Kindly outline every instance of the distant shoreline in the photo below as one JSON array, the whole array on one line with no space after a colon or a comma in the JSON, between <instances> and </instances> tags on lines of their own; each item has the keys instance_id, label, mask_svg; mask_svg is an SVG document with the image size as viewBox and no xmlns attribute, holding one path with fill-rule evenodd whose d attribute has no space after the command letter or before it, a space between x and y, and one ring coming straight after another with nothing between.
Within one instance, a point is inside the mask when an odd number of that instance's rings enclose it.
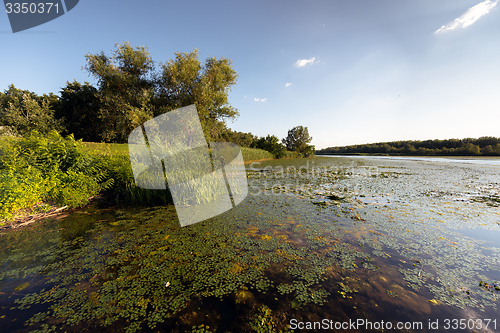
<instances>
[{"instance_id":1,"label":"distant shoreline","mask_svg":"<svg viewBox=\"0 0 500 333\"><path fill-rule=\"evenodd\" d=\"M496 166L500 166L500 156L397 156L393 155L389 156L373 155L351 155L343 154L345 155L337 154L319 154L315 156L330 157L360 158L370 158L392 160L398 160L434 162L445 162L458 163L479 164Z\"/></svg>"},{"instance_id":2,"label":"distant shoreline","mask_svg":"<svg viewBox=\"0 0 500 333\"><path fill-rule=\"evenodd\" d=\"M500 160L500 156L491 155L489 156L477 155L473 156L469 155L417 155L397 154L367 153L319 153L315 152L315 156L343 156L350 157L354 156L369 157L409 157L432 158L448 158L471 159L496 159Z\"/></svg>"}]
</instances>

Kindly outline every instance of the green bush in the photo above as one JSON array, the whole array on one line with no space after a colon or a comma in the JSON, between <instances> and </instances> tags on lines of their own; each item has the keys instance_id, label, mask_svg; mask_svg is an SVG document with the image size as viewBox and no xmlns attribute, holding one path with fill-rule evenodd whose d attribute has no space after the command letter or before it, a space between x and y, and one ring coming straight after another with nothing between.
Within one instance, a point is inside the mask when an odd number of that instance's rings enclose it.
<instances>
[{"instance_id":1,"label":"green bush","mask_svg":"<svg viewBox=\"0 0 500 333\"><path fill-rule=\"evenodd\" d=\"M27 174L16 174L4 170L0 170L0 221L13 219L17 215L16 213L26 208L41 204L46 197L47 192L46 188L50 188L50 183L42 177L40 172L36 170Z\"/></svg>"},{"instance_id":2,"label":"green bush","mask_svg":"<svg viewBox=\"0 0 500 333\"><path fill-rule=\"evenodd\" d=\"M113 183L113 179L108 176L105 161L87 151L81 141L77 141L71 136L63 137L55 131L51 131L47 136L43 136L36 132L32 132L30 136L25 138L13 139L1 138L0 146L0 220L9 220L20 213L34 211L34 206L46 203L55 203L62 206L78 207L88 203L89 198L110 187Z\"/></svg>"}]
</instances>

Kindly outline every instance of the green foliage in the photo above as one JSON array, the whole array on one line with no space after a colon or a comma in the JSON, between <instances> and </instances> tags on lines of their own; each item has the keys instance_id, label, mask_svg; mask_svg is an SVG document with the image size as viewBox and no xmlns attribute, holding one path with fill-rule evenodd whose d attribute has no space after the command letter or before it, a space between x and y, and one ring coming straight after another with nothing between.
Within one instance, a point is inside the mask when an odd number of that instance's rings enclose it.
<instances>
[{"instance_id":1,"label":"green foliage","mask_svg":"<svg viewBox=\"0 0 500 333\"><path fill-rule=\"evenodd\" d=\"M0 221L10 220L19 212L29 207L33 207L32 211L38 211L37 206L41 204L41 201L45 199L47 194L47 188L51 188L51 184L49 180L43 178L40 171L36 170L26 174L15 174L6 170L0 169ZM2 221L0 225L5 224Z\"/></svg>"},{"instance_id":2,"label":"green foliage","mask_svg":"<svg viewBox=\"0 0 500 333\"><path fill-rule=\"evenodd\" d=\"M378 154L401 155L417 155L426 156L430 155L451 156L500 156L500 139L492 137L483 137L476 139L471 138L461 139L435 140L417 141L400 141L359 145L340 147L331 147L320 150L317 154Z\"/></svg>"},{"instance_id":3,"label":"green foliage","mask_svg":"<svg viewBox=\"0 0 500 333\"><path fill-rule=\"evenodd\" d=\"M197 50L190 53L183 53L177 52L175 60L171 59L165 64L161 66L162 70L159 76L157 88L159 92L158 107L157 112L162 113L178 108L195 104L197 109L204 133L208 142L213 141L221 135L225 127L225 120L235 118L239 115L238 111L229 104L228 94L232 86L236 83L237 75L232 66L232 61L226 58L216 59L215 57L207 59L203 65L199 62Z\"/></svg>"},{"instance_id":4,"label":"green foliage","mask_svg":"<svg viewBox=\"0 0 500 333\"><path fill-rule=\"evenodd\" d=\"M81 141L76 141L72 135L63 138L57 131L51 131L46 137L35 131L27 137L17 142L17 147L20 157L30 166L36 167L46 175L50 174L57 170L65 172L70 170L77 171L82 171L87 169L90 165L90 157L83 151L83 147Z\"/></svg>"},{"instance_id":5,"label":"green foliage","mask_svg":"<svg viewBox=\"0 0 500 333\"><path fill-rule=\"evenodd\" d=\"M255 142L254 145L255 148L263 149L272 153L275 158L282 158L287 156L287 152L285 147L280 143L278 138L276 136L272 135L267 135L266 137L262 137Z\"/></svg>"},{"instance_id":6,"label":"green foliage","mask_svg":"<svg viewBox=\"0 0 500 333\"><path fill-rule=\"evenodd\" d=\"M255 147L255 141L257 140L257 136L256 136L251 133L247 133L243 132L233 131L229 129L225 129L218 139L220 141L222 141L234 143L240 146L241 147ZM259 148L261 147L257 147L255 148Z\"/></svg>"},{"instance_id":7,"label":"green foliage","mask_svg":"<svg viewBox=\"0 0 500 333\"><path fill-rule=\"evenodd\" d=\"M304 156L306 157L314 155L314 146L308 144L312 141L312 137L309 134L307 127L297 126L288 131L287 137L282 139L283 143L289 151L293 151L296 152L298 156Z\"/></svg>"},{"instance_id":8,"label":"green foliage","mask_svg":"<svg viewBox=\"0 0 500 333\"><path fill-rule=\"evenodd\" d=\"M98 116L101 123L100 136L105 141L126 142L129 133L136 127L153 117L152 105L154 83L151 78L154 68L154 63L145 46L133 48L127 41L122 44L115 44L116 48L112 56L107 56L103 51L99 54L89 54L85 55L87 62L85 69L98 80L99 89L98 93L100 108Z\"/></svg>"},{"instance_id":9,"label":"green foliage","mask_svg":"<svg viewBox=\"0 0 500 333\"><path fill-rule=\"evenodd\" d=\"M241 147L255 148L263 150L270 152L274 158L293 157L293 153L286 150L286 148L282 145L277 137L273 135L268 135L264 137L259 138L251 133L240 132L227 129L220 135L219 140L222 141L231 142L237 144ZM251 160L255 160L257 158L250 158Z\"/></svg>"},{"instance_id":10,"label":"green foliage","mask_svg":"<svg viewBox=\"0 0 500 333\"><path fill-rule=\"evenodd\" d=\"M110 187L113 183L113 179L108 179L104 160L95 158L86 151L81 141L75 141L72 135L64 137L55 131L51 131L46 137L34 131L28 137L15 140L2 139L0 158L0 220L8 220L21 213L32 211L35 205L51 202L64 206L77 207L87 204L89 198Z\"/></svg>"},{"instance_id":11,"label":"green foliage","mask_svg":"<svg viewBox=\"0 0 500 333\"><path fill-rule=\"evenodd\" d=\"M57 96L50 94L51 95L37 96L34 92L24 91L16 88L11 84L6 92L0 95L0 126L8 126L10 133L24 135L29 134L33 129L42 133L47 133L52 130L62 130L63 126L61 121L54 118L54 104L57 104Z\"/></svg>"},{"instance_id":12,"label":"green foliage","mask_svg":"<svg viewBox=\"0 0 500 333\"><path fill-rule=\"evenodd\" d=\"M103 127L105 123L100 121L96 122L100 117L101 102L99 98L98 90L86 81L83 85L75 81L71 83L66 81L66 87L62 88L59 107L56 111L56 117L64 120L66 127L66 133L72 133L76 138L80 138L86 141L91 141L93 142L102 140L100 134L104 131Z\"/></svg>"}]
</instances>

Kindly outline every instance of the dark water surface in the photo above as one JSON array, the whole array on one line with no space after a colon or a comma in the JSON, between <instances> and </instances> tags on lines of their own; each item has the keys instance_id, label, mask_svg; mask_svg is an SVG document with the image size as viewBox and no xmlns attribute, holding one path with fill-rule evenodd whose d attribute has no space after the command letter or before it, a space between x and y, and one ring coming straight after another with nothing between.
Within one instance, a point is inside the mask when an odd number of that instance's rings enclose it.
<instances>
[{"instance_id":1,"label":"dark water surface","mask_svg":"<svg viewBox=\"0 0 500 333\"><path fill-rule=\"evenodd\" d=\"M269 332L284 330L291 324L326 320L332 326L359 320L360 325L350 331L367 331L366 320L374 327L391 322L394 332L494 332L500 329L498 310L500 293L500 166L490 165L340 157L318 157L313 159L277 160L251 164L247 169L250 193L245 201L234 209L204 222L180 228L173 206L99 209L91 207L72 212L68 216L42 222L22 230L3 232L0 239L0 332L53 331L86 332L144 331L167 332ZM406 323L407 328L396 329L397 322ZM460 318L468 328L459 330ZM438 324L437 329L429 328L429 322Z\"/></svg>"}]
</instances>

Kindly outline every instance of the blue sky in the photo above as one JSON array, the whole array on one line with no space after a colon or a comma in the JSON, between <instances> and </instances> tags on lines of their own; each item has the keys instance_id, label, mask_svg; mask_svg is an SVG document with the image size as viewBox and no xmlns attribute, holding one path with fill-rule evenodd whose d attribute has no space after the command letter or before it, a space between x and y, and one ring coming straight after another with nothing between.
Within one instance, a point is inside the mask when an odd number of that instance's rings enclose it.
<instances>
[{"instance_id":1,"label":"blue sky","mask_svg":"<svg viewBox=\"0 0 500 333\"><path fill-rule=\"evenodd\" d=\"M6 14L0 14L0 90L5 90L9 84L41 94L51 92L58 93L68 80L96 82L81 67L85 65L85 54L103 51L110 54L116 44L127 40L134 46L146 45L153 59L158 62L165 62L174 57L174 52L189 52L198 49L201 60L214 56L231 58L239 79L230 94L231 104L240 111L240 118L228 124L232 129L262 135L273 134L283 139L289 129L298 125L307 126L317 148L384 141L500 136L500 0L442 0L388 1L384 0L320 1L253 1L111 1L81 0L73 10L57 19L26 31L13 34Z\"/></svg>"}]
</instances>

